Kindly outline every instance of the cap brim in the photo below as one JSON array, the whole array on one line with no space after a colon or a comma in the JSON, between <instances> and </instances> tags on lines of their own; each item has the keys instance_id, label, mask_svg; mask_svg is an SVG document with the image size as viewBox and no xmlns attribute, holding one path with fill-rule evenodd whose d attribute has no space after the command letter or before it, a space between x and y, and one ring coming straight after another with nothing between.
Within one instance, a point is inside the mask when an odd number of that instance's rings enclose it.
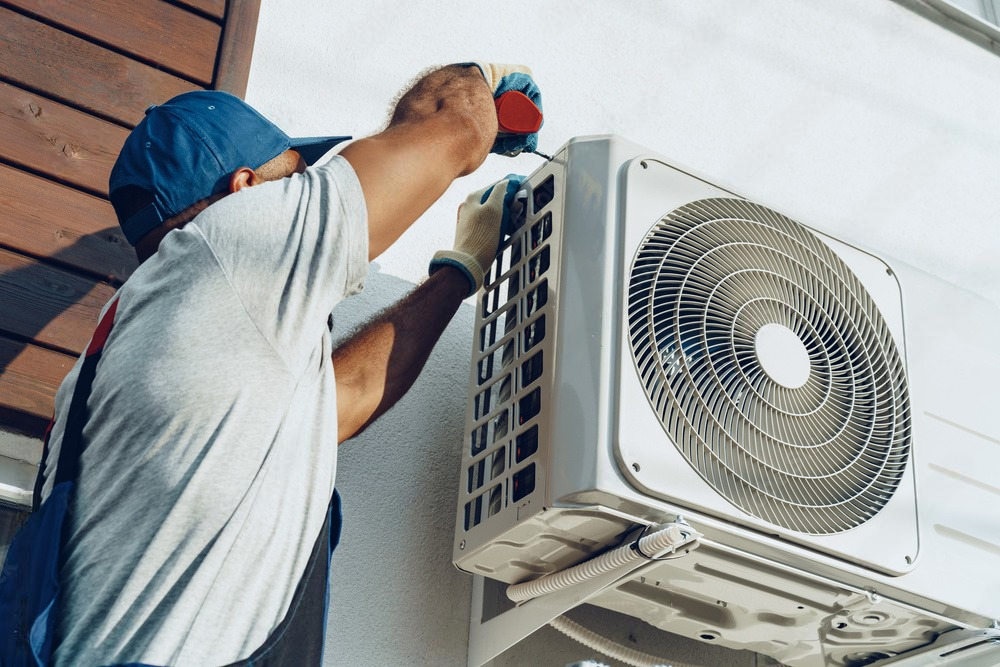
<instances>
[{"instance_id":1,"label":"cap brim","mask_svg":"<svg viewBox=\"0 0 1000 667\"><path fill-rule=\"evenodd\" d=\"M338 144L353 138L349 136L334 136L332 137L318 137L296 138L291 139L291 143L290 148L296 150L303 158L307 165L312 165Z\"/></svg>"}]
</instances>

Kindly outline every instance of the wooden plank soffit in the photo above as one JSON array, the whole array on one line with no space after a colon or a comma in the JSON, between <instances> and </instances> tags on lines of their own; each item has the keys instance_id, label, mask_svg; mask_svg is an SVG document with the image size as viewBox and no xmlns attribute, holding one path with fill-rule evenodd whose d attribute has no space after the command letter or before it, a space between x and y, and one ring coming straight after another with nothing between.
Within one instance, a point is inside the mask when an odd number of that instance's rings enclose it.
<instances>
[{"instance_id":1,"label":"wooden plank soffit","mask_svg":"<svg viewBox=\"0 0 1000 667\"><path fill-rule=\"evenodd\" d=\"M101 309L114 295L116 289L102 282L63 270L0 248L0 312L5 313L0 320L0 333L32 340L67 353L78 354L83 351L96 326Z\"/></svg>"},{"instance_id":2,"label":"wooden plank soffit","mask_svg":"<svg viewBox=\"0 0 1000 667\"><path fill-rule=\"evenodd\" d=\"M221 31L218 23L161 0L131 0L127 3L117 0L44 0L5 0L5 2L48 22L146 61L157 67L173 71L184 77L206 85L211 85ZM127 17L121 16L127 5Z\"/></svg>"},{"instance_id":3,"label":"wooden plank soffit","mask_svg":"<svg viewBox=\"0 0 1000 667\"><path fill-rule=\"evenodd\" d=\"M128 278L137 266L135 253L120 230L113 209L107 201L0 163L0 245L37 258L43 258L120 284Z\"/></svg>"},{"instance_id":4,"label":"wooden plank soffit","mask_svg":"<svg viewBox=\"0 0 1000 667\"><path fill-rule=\"evenodd\" d=\"M55 395L60 384L76 361L74 357L0 336L0 377L4 378L0 385L0 421L4 426L33 435L40 436L53 414Z\"/></svg>"},{"instance_id":5,"label":"wooden plank soffit","mask_svg":"<svg viewBox=\"0 0 1000 667\"><path fill-rule=\"evenodd\" d=\"M108 177L128 133L126 129L33 93L0 82L0 136L4 137L0 145L0 157L106 197L108 189Z\"/></svg>"},{"instance_id":6,"label":"wooden plank soffit","mask_svg":"<svg viewBox=\"0 0 1000 667\"><path fill-rule=\"evenodd\" d=\"M226 91L243 98L246 92L255 39L260 6L260 0L229 0L226 13L226 18L221 40L214 83L214 88Z\"/></svg>"},{"instance_id":7,"label":"wooden plank soffit","mask_svg":"<svg viewBox=\"0 0 1000 667\"><path fill-rule=\"evenodd\" d=\"M48 96L61 100L71 100L74 105L131 127L139 122L148 106L163 102L183 92L198 89L197 85L166 73L0 6L0 53L4 54L3 77L31 90L44 90Z\"/></svg>"}]
</instances>

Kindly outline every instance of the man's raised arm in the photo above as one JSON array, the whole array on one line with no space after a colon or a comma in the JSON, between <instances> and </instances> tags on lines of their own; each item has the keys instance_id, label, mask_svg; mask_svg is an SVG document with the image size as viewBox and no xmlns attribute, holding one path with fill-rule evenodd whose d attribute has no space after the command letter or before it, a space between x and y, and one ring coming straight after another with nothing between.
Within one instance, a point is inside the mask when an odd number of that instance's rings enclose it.
<instances>
[{"instance_id":1,"label":"man's raised arm","mask_svg":"<svg viewBox=\"0 0 1000 667\"><path fill-rule=\"evenodd\" d=\"M336 349L332 359L335 369L338 415L338 443L355 435L396 403L408 390L425 364L430 352L463 300L482 286L484 275L494 260L506 218L524 177L511 175L498 183L471 194L459 209L455 248L437 253L431 263L431 277L399 303L383 312Z\"/></svg>"},{"instance_id":2,"label":"man's raised arm","mask_svg":"<svg viewBox=\"0 0 1000 667\"><path fill-rule=\"evenodd\" d=\"M387 128L379 134L354 142L340 153L353 167L361 184L368 211L369 239L369 258L374 259L396 240L448 187L455 178L471 173L484 161L497 139L498 126L493 96L504 86L530 86L537 96L528 68L503 65L468 64L448 66L426 74L400 98Z\"/></svg>"}]
</instances>

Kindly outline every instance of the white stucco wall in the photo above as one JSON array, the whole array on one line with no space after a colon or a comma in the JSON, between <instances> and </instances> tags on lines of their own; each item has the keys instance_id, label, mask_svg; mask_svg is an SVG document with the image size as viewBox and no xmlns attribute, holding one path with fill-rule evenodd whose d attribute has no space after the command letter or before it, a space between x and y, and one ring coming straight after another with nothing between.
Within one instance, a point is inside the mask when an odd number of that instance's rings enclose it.
<instances>
[{"instance_id":1,"label":"white stucco wall","mask_svg":"<svg viewBox=\"0 0 1000 667\"><path fill-rule=\"evenodd\" d=\"M376 131L387 117L391 99L423 68L472 58L532 65L544 95L546 118L539 149L551 153L573 135L619 132L798 219L912 263L1000 303L1000 273L994 268L1000 251L1000 57L888 0L728 1L533 2L509 6L458 1L334 3L322 0L266 0L261 13L247 99L293 135L351 133L360 136ZM451 541L473 314L466 305L451 324L413 392L363 436L341 448L338 484L347 505L343 543L335 558L327 665L464 665L470 580L450 567ZM515 159L491 157L478 172L459 181L396 245L376 261L366 292L342 305L337 313L339 331L346 331L397 299L422 278L432 252L451 245L455 209L467 193L512 171L530 173L541 159L526 155ZM589 612L587 617L645 649L708 665L752 665L752 657L683 641L666 645L629 621ZM544 629L498 659L496 665L563 665L594 654Z\"/></svg>"}]
</instances>

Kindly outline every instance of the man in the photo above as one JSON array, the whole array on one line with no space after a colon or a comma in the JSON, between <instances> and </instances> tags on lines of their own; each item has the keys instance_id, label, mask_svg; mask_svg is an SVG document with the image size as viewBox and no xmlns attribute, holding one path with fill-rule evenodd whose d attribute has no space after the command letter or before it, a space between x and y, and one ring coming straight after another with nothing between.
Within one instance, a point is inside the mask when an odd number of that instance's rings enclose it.
<instances>
[{"instance_id":1,"label":"man","mask_svg":"<svg viewBox=\"0 0 1000 667\"><path fill-rule=\"evenodd\" d=\"M493 150L534 148L535 136L498 138L494 96L515 87L541 101L525 68L467 63L428 73L399 100L386 131L349 145L326 165L306 168L338 139L293 141L235 97L213 92L189 93L151 110L129 138L111 175L111 199L123 229L143 263L118 293L111 327L89 395L80 466L63 540L54 660L57 665L114 665L320 664L323 639L328 545L336 542L340 520L334 490L337 444L358 433L401 398L414 381L436 341L464 298L477 289L498 247L503 209L518 180L472 195L460 211L456 249L436 254L428 281L334 350L327 319L339 301L362 288L369 261L388 247L460 176L473 172ZM76 365L60 389L46 463L45 495L52 487L52 476L81 364Z\"/></svg>"}]
</instances>

